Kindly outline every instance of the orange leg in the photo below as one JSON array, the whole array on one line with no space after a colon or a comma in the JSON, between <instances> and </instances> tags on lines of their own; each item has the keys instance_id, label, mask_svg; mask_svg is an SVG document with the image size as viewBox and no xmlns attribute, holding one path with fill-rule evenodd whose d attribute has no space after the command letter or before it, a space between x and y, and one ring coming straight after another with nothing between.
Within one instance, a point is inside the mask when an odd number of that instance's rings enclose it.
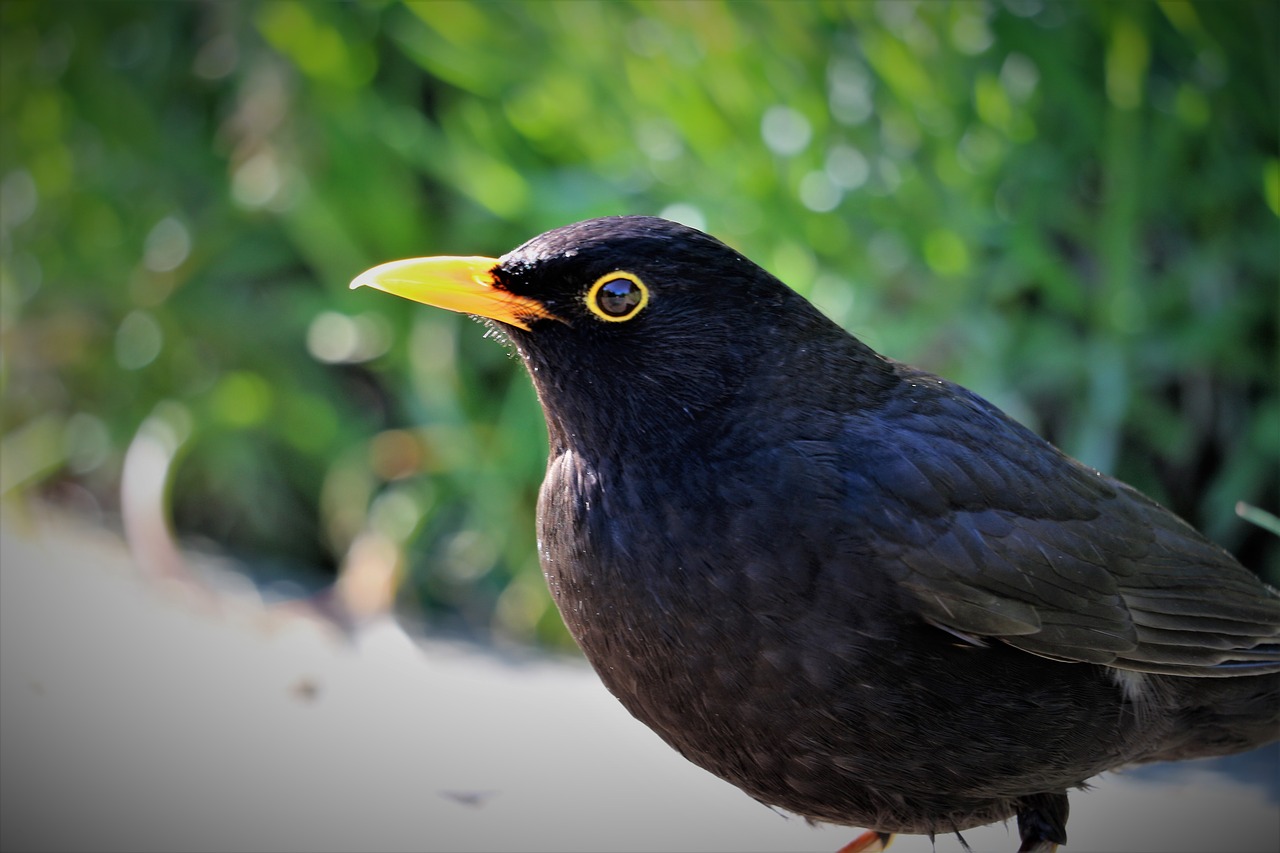
<instances>
[{"instance_id":1,"label":"orange leg","mask_svg":"<svg viewBox=\"0 0 1280 853\"><path fill-rule=\"evenodd\" d=\"M887 850L893 838L893 833L883 833L869 830L863 833L842 848L836 853L882 853Z\"/></svg>"}]
</instances>

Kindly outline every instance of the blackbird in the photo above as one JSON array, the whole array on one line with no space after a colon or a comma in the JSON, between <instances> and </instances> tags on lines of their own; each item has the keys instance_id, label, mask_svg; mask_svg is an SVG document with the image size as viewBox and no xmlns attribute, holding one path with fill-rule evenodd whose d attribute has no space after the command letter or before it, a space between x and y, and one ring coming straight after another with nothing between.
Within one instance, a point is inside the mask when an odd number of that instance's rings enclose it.
<instances>
[{"instance_id":1,"label":"blackbird","mask_svg":"<svg viewBox=\"0 0 1280 853\"><path fill-rule=\"evenodd\" d=\"M427 304L480 316L509 339L531 376L546 418L550 453L537 513L538 549L549 588L570 631L607 687L632 713L688 759L766 803L817 821L869 828L845 850L881 849L893 833L952 833L1016 816L1023 851L1052 850L1066 842L1067 790L1117 765L1233 754L1280 738L1280 594L1180 519L1129 486L1073 460L977 395L944 379L875 353L762 268L706 233L657 218L628 216L589 220L544 233L500 258L446 257L400 260L372 268L353 281Z\"/></svg>"}]
</instances>

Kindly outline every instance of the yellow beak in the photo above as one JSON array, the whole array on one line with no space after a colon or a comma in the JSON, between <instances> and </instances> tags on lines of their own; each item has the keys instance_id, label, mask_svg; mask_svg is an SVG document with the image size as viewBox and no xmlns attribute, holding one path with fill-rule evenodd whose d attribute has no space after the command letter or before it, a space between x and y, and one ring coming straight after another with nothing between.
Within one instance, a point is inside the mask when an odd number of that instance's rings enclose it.
<instances>
[{"instance_id":1,"label":"yellow beak","mask_svg":"<svg viewBox=\"0 0 1280 853\"><path fill-rule=\"evenodd\" d=\"M485 317L527 330L532 320L555 317L537 300L511 293L496 286L492 271L499 263L498 259L483 257L431 257L392 261L367 270L352 281L351 288L367 286L421 303L458 312Z\"/></svg>"}]
</instances>

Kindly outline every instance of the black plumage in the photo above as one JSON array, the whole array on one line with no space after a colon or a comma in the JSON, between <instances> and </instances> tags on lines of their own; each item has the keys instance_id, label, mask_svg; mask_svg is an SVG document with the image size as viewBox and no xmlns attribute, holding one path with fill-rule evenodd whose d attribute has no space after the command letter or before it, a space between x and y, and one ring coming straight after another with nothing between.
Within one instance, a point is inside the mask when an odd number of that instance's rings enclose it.
<instances>
[{"instance_id":1,"label":"black plumage","mask_svg":"<svg viewBox=\"0 0 1280 853\"><path fill-rule=\"evenodd\" d=\"M529 370L546 415L550 453L537 519L541 563L563 619L604 682L628 709L686 757L762 801L814 819L892 832L943 833L1018 816L1025 851L1065 843L1066 791L1101 771L1129 763L1231 753L1280 738L1280 597L1221 549L1139 492L1068 457L967 389L874 353L765 271L709 235L657 218L615 216L545 233L501 258L405 260L373 269L354 282L489 318L511 341Z\"/></svg>"}]
</instances>

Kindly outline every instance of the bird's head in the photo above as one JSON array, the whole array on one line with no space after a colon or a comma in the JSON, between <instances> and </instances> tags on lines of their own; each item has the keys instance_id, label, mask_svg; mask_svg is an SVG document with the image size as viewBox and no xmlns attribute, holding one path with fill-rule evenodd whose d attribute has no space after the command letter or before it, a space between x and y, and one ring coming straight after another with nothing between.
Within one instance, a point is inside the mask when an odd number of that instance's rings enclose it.
<instances>
[{"instance_id":1,"label":"bird's head","mask_svg":"<svg viewBox=\"0 0 1280 853\"><path fill-rule=\"evenodd\" d=\"M369 286L419 302L484 318L511 340L532 375L555 440L625 430L635 438L667 432L674 424L700 419L752 386L805 369L825 348L857 344L788 287L725 244L695 229L655 217L625 216L584 221L544 233L501 257L434 257L394 261L369 270L353 280L352 287Z\"/></svg>"}]
</instances>

